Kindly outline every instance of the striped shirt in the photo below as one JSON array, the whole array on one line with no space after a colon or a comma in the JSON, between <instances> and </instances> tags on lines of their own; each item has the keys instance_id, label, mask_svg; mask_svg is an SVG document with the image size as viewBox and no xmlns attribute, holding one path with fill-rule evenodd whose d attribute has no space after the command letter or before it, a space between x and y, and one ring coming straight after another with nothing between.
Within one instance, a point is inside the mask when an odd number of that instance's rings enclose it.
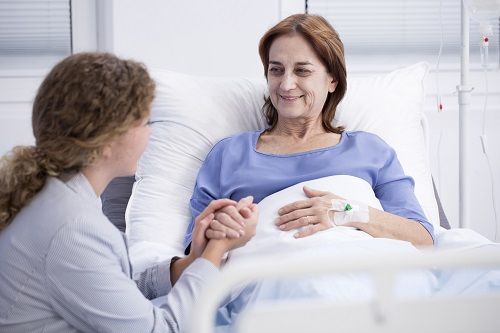
<instances>
[{"instance_id":1,"label":"striped shirt","mask_svg":"<svg viewBox=\"0 0 500 333\"><path fill-rule=\"evenodd\" d=\"M194 298L206 280L218 273L216 267L207 260L200 258L190 265L172 289L170 282L170 264L166 262L145 271L136 283L131 279L132 273L125 240L122 235L102 213L101 203L84 175L78 173L66 181L56 178L49 178L45 186L16 216L10 225L0 233L0 332L177 332L185 327L189 311L193 306ZM148 299L168 294L162 307L154 307Z\"/></svg>"}]
</instances>

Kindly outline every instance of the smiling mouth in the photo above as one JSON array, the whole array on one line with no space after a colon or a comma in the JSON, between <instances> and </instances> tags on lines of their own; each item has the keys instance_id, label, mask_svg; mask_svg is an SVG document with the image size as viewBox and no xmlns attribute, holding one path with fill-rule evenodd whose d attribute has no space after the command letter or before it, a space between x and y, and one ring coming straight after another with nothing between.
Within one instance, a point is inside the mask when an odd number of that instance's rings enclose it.
<instances>
[{"instance_id":1,"label":"smiling mouth","mask_svg":"<svg viewBox=\"0 0 500 333\"><path fill-rule=\"evenodd\" d=\"M302 97L303 96L287 96L279 95L281 99L285 100L286 101L294 101Z\"/></svg>"}]
</instances>

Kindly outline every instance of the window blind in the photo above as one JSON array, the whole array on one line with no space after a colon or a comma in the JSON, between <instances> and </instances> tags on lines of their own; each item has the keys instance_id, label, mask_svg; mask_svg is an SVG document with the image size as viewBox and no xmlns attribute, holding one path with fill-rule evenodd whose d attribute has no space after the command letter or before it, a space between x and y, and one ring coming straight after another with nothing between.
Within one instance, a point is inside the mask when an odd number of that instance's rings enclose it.
<instances>
[{"instance_id":1,"label":"window blind","mask_svg":"<svg viewBox=\"0 0 500 333\"><path fill-rule=\"evenodd\" d=\"M70 9L70 0L0 0L0 56L32 56L37 55L64 56L71 53L71 32Z\"/></svg>"},{"instance_id":2,"label":"window blind","mask_svg":"<svg viewBox=\"0 0 500 333\"><path fill-rule=\"evenodd\" d=\"M442 38L443 44L442 55L456 55L460 53L460 16L461 0L348 0L306 0L307 13L323 15L339 33L344 43L347 55L381 55L394 54L421 55L423 60L432 60L438 54ZM489 19L494 35L490 40L490 61L498 61L499 30L499 18ZM470 52L478 54L481 37L478 22L471 18L470 29Z\"/></svg>"}]
</instances>

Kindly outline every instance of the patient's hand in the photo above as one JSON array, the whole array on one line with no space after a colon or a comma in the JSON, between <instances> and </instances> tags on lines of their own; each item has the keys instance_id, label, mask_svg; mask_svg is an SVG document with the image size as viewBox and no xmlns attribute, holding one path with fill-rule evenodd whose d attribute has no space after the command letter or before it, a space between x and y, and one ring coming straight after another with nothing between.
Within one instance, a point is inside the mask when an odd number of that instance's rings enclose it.
<instances>
[{"instance_id":1,"label":"patient's hand","mask_svg":"<svg viewBox=\"0 0 500 333\"><path fill-rule=\"evenodd\" d=\"M208 241L205 235L207 230L212 222L216 212L222 208L232 206L236 207L238 205L235 201L227 199L219 199L211 202L199 215L195 220L195 224L193 232L193 236L190 255L194 258L199 257L205 249Z\"/></svg>"},{"instance_id":2,"label":"patient's hand","mask_svg":"<svg viewBox=\"0 0 500 333\"><path fill-rule=\"evenodd\" d=\"M331 206L331 199L342 199L342 198L330 192L315 190L306 186L303 189L308 199L294 202L282 207L278 211L279 216L275 222L280 230L287 231L301 228L293 236L299 238L309 236L317 232L331 228L333 226L328 215L328 210Z\"/></svg>"},{"instance_id":3,"label":"patient's hand","mask_svg":"<svg viewBox=\"0 0 500 333\"><path fill-rule=\"evenodd\" d=\"M210 225L205 234L208 239L221 239L228 238L232 239L239 238L245 235L245 227L246 225L245 218L242 214L242 210L245 208L251 208L253 204L253 197L249 196L240 200L236 206L226 206L215 212L214 218L211 222Z\"/></svg>"},{"instance_id":4,"label":"patient's hand","mask_svg":"<svg viewBox=\"0 0 500 333\"><path fill-rule=\"evenodd\" d=\"M221 199L212 201L202 213L196 218L191 248L191 251L186 262L188 264L200 256L202 256L218 267L224 253L230 250L241 246L247 243L256 233L256 227L258 220L258 206L252 203L253 197L248 197L237 202L227 199ZM206 234L217 215L221 214L225 211L231 212L232 209L228 210L229 207L236 208L241 218L241 225L238 221L238 228L243 230L242 234L238 233L238 237L233 239L225 237L221 239L207 239ZM183 269L176 274L176 278L171 279L174 283L182 272ZM176 261L178 264L181 260Z\"/></svg>"},{"instance_id":5,"label":"patient's hand","mask_svg":"<svg viewBox=\"0 0 500 333\"><path fill-rule=\"evenodd\" d=\"M257 226L259 213L258 206L255 204L251 204L243 208L238 211L243 219L243 233L239 237L235 238L211 239L209 242L209 244L213 242L227 251L240 247L244 245L255 235Z\"/></svg>"}]
</instances>

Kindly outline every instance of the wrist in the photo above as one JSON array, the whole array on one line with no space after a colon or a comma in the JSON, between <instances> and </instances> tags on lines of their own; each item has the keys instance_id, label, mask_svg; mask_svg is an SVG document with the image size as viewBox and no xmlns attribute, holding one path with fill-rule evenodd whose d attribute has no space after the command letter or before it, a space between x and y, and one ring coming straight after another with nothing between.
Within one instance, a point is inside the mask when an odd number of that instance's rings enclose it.
<instances>
[{"instance_id":1,"label":"wrist","mask_svg":"<svg viewBox=\"0 0 500 333\"><path fill-rule=\"evenodd\" d=\"M197 256L192 250L188 255L183 258L182 258L187 265L189 265L196 260L199 256Z\"/></svg>"},{"instance_id":2,"label":"wrist","mask_svg":"<svg viewBox=\"0 0 500 333\"><path fill-rule=\"evenodd\" d=\"M170 276L172 287L180 277L185 269L196 259L196 257L190 253L191 254L182 258L175 257L171 260L170 265Z\"/></svg>"},{"instance_id":3,"label":"wrist","mask_svg":"<svg viewBox=\"0 0 500 333\"><path fill-rule=\"evenodd\" d=\"M201 256L202 257L212 262L215 266L220 267L221 261L225 253L229 250L228 246L225 245L226 241L224 240L212 240L210 241L209 241L206 247Z\"/></svg>"}]
</instances>

